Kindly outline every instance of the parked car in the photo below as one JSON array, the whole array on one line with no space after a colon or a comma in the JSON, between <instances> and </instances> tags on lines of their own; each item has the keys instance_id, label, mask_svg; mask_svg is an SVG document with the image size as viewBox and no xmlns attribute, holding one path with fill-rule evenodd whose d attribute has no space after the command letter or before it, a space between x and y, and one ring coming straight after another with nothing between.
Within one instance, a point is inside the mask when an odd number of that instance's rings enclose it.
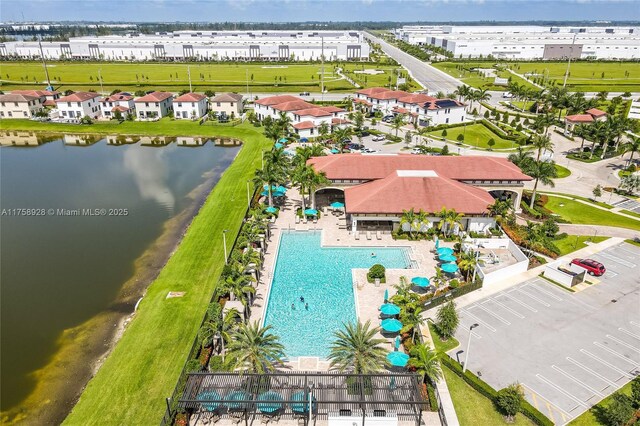
<instances>
[{"instance_id":1,"label":"parked car","mask_svg":"<svg viewBox=\"0 0 640 426\"><path fill-rule=\"evenodd\" d=\"M509 99L514 97L514 95L513 94L509 92L505 92L502 96L504 98L505 98Z\"/></svg>"},{"instance_id":2,"label":"parked car","mask_svg":"<svg viewBox=\"0 0 640 426\"><path fill-rule=\"evenodd\" d=\"M346 146L351 150L360 150L364 149L364 145L353 143Z\"/></svg>"},{"instance_id":3,"label":"parked car","mask_svg":"<svg viewBox=\"0 0 640 426\"><path fill-rule=\"evenodd\" d=\"M372 138L373 141L383 141L387 138L383 135L377 135Z\"/></svg>"},{"instance_id":4,"label":"parked car","mask_svg":"<svg viewBox=\"0 0 640 426\"><path fill-rule=\"evenodd\" d=\"M383 122L387 122L387 123L392 121L394 117L393 115L386 115L388 116L384 116L382 119Z\"/></svg>"},{"instance_id":5,"label":"parked car","mask_svg":"<svg viewBox=\"0 0 640 426\"><path fill-rule=\"evenodd\" d=\"M369 136L370 134L370 132L366 130L362 130L360 133L360 136L365 137L365 136Z\"/></svg>"},{"instance_id":6,"label":"parked car","mask_svg":"<svg viewBox=\"0 0 640 426\"><path fill-rule=\"evenodd\" d=\"M594 276L602 276L606 272L606 268L603 264L592 259L582 259L576 258L571 261L571 263L587 270L588 274Z\"/></svg>"},{"instance_id":7,"label":"parked car","mask_svg":"<svg viewBox=\"0 0 640 426\"><path fill-rule=\"evenodd\" d=\"M298 95L301 96L309 96L310 94L310 92L302 92Z\"/></svg>"},{"instance_id":8,"label":"parked car","mask_svg":"<svg viewBox=\"0 0 640 426\"><path fill-rule=\"evenodd\" d=\"M421 149L417 147L414 147L411 152L411 154L421 154L423 153Z\"/></svg>"}]
</instances>

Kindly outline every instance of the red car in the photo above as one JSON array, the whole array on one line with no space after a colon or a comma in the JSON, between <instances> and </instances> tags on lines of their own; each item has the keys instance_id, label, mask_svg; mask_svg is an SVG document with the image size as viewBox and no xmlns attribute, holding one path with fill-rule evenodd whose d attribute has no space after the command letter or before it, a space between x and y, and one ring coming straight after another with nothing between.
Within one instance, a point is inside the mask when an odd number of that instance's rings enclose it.
<instances>
[{"instance_id":1,"label":"red car","mask_svg":"<svg viewBox=\"0 0 640 426\"><path fill-rule=\"evenodd\" d=\"M602 276L606 271L605 266L599 262L591 259L572 259L571 263L587 270L590 275L597 276Z\"/></svg>"}]
</instances>

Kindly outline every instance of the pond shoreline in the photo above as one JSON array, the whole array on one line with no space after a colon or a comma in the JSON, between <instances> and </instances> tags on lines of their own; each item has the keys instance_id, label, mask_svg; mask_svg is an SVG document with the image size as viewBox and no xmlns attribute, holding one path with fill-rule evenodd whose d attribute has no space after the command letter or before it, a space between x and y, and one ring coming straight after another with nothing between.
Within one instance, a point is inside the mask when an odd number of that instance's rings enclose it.
<instances>
[{"instance_id":1,"label":"pond shoreline","mask_svg":"<svg viewBox=\"0 0 640 426\"><path fill-rule=\"evenodd\" d=\"M76 404L90 379L95 375L104 361L111 352L131 321L135 318L134 308L179 246L186 232L218 181L220 176L212 169L204 176L204 180L186 196L192 200L187 207L164 223L162 232L133 263L134 271L131 277L121 286L117 296L106 309L78 326L64 330L57 340L57 348L47 364L33 373L36 383L35 388L20 404L2 412L1 422L9 424L61 424Z\"/></svg>"}]
</instances>

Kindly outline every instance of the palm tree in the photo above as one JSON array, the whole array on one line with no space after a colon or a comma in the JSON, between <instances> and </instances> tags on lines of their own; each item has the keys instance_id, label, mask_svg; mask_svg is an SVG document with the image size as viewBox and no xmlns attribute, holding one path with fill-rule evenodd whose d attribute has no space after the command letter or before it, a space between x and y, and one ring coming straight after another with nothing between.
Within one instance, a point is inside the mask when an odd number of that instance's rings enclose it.
<instances>
[{"instance_id":1,"label":"palm tree","mask_svg":"<svg viewBox=\"0 0 640 426\"><path fill-rule=\"evenodd\" d=\"M625 153L630 151L630 155L627 161L627 167L631 165L633 160L634 154L640 152L640 137L632 137L628 142L623 145L623 149Z\"/></svg>"},{"instance_id":2,"label":"palm tree","mask_svg":"<svg viewBox=\"0 0 640 426\"><path fill-rule=\"evenodd\" d=\"M401 329L401 333L405 333L411 330L412 332L412 341L416 340L415 339L416 328L424 324L425 320L421 315L422 311L423 311L421 307L417 305L416 306L410 305L405 305L402 309L399 317L404 327Z\"/></svg>"},{"instance_id":3,"label":"palm tree","mask_svg":"<svg viewBox=\"0 0 640 426\"><path fill-rule=\"evenodd\" d=\"M419 137L421 143L426 146L428 145L428 139L427 137L429 133L429 127L420 127L417 129L417 133Z\"/></svg>"},{"instance_id":4,"label":"palm tree","mask_svg":"<svg viewBox=\"0 0 640 426\"><path fill-rule=\"evenodd\" d=\"M417 374L421 376L423 383L428 376L433 382L438 382L442 377L442 372L440 368L440 363L436 352L423 344L417 344L410 351L410 358L408 362L408 365L414 368Z\"/></svg>"},{"instance_id":5,"label":"palm tree","mask_svg":"<svg viewBox=\"0 0 640 426\"><path fill-rule=\"evenodd\" d=\"M355 127L355 129L356 133L360 133L362 130L364 125L364 121L365 119L363 113L359 111L357 111L357 112L353 114L353 118L352 120Z\"/></svg>"},{"instance_id":6,"label":"palm tree","mask_svg":"<svg viewBox=\"0 0 640 426\"><path fill-rule=\"evenodd\" d=\"M403 212L399 223L400 223L401 228L404 224L409 224L409 229L410 237L413 238L414 224L417 220L417 216L415 212L414 208L412 208L408 210L403 210Z\"/></svg>"},{"instance_id":7,"label":"palm tree","mask_svg":"<svg viewBox=\"0 0 640 426\"><path fill-rule=\"evenodd\" d=\"M469 94L470 89L469 86L465 85L461 85L457 87L457 89L452 93L457 96L459 101L466 100Z\"/></svg>"},{"instance_id":8,"label":"palm tree","mask_svg":"<svg viewBox=\"0 0 640 426\"><path fill-rule=\"evenodd\" d=\"M549 114L542 114L544 115L539 115L535 118L534 123L530 126L538 133L543 134L547 137L550 126L555 123L555 119Z\"/></svg>"},{"instance_id":9,"label":"palm tree","mask_svg":"<svg viewBox=\"0 0 640 426\"><path fill-rule=\"evenodd\" d=\"M304 182L304 186L307 188L311 205L315 210L315 192L320 186L327 185L331 182L326 178L326 174L324 171L316 172L313 167L309 166L309 170L303 175Z\"/></svg>"},{"instance_id":10,"label":"palm tree","mask_svg":"<svg viewBox=\"0 0 640 426\"><path fill-rule=\"evenodd\" d=\"M266 184L267 186L268 198L268 202L269 206L273 206L272 187L286 180L286 174L284 170L276 165L270 162L265 162L265 168L256 170L255 175L254 182L259 185Z\"/></svg>"},{"instance_id":11,"label":"palm tree","mask_svg":"<svg viewBox=\"0 0 640 426\"><path fill-rule=\"evenodd\" d=\"M575 92L567 97L567 103L566 101L567 111L568 114L573 114L580 113L586 110L588 103L585 98L584 93L580 92Z\"/></svg>"},{"instance_id":12,"label":"palm tree","mask_svg":"<svg viewBox=\"0 0 640 426\"><path fill-rule=\"evenodd\" d=\"M495 218L497 222L501 222L504 217L508 214L512 207L512 203L506 200L502 200L496 199L494 203L488 207L491 215Z\"/></svg>"},{"instance_id":13,"label":"palm tree","mask_svg":"<svg viewBox=\"0 0 640 426\"><path fill-rule=\"evenodd\" d=\"M292 120L286 112L282 111L281 113L280 111L278 118L275 122L277 127L280 131L280 135L284 137L286 137L288 133Z\"/></svg>"},{"instance_id":14,"label":"palm tree","mask_svg":"<svg viewBox=\"0 0 640 426\"><path fill-rule=\"evenodd\" d=\"M437 214L441 220L438 225L440 229L446 237L448 235L452 232L456 225L460 226L462 225L461 221L464 214L456 212L455 209L448 210L444 206L441 211Z\"/></svg>"},{"instance_id":15,"label":"palm tree","mask_svg":"<svg viewBox=\"0 0 640 426\"><path fill-rule=\"evenodd\" d=\"M567 89L559 87L552 87L549 91L547 95L547 99L548 99L552 107L558 110L558 120L560 119L562 112L563 108L567 105Z\"/></svg>"},{"instance_id":16,"label":"palm tree","mask_svg":"<svg viewBox=\"0 0 640 426\"><path fill-rule=\"evenodd\" d=\"M534 185L530 203L530 208L533 209L535 202L536 193L538 184L540 182L551 187L555 187L553 179L557 177L557 172L555 166L555 162L551 161L550 162L544 161L532 161L524 172L534 179Z\"/></svg>"},{"instance_id":17,"label":"palm tree","mask_svg":"<svg viewBox=\"0 0 640 426\"><path fill-rule=\"evenodd\" d=\"M465 280L468 280L470 275L472 274L475 268L477 263L475 253L472 252L468 253L462 252L459 259L458 264L459 269L465 277Z\"/></svg>"},{"instance_id":18,"label":"palm tree","mask_svg":"<svg viewBox=\"0 0 640 426\"><path fill-rule=\"evenodd\" d=\"M248 294L255 294L255 289L251 284L256 281L252 276L244 273L244 265L237 264L241 267L242 273L234 273L226 277L222 283L222 287L224 291L229 293L231 297L231 300L239 300L244 306L248 306L249 303Z\"/></svg>"},{"instance_id":19,"label":"palm tree","mask_svg":"<svg viewBox=\"0 0 640 426\"><path fill-rule=\"evenodd\" d=\"M328 357L330 361L330 368L335 369L341 372L348 371L352 371L357 374L365 374L379 372L386 364L386 351L383 345L387 342L383 339L374 338L379 331L378 327L371 327L371 323L369 319L364 325L361 322L345 324L343 330L336 331L334 335L336 339L331 347L331 351Z\"/></svg>"},{"instance_id":20,"label":"palm tree","mask_svg":"<svg viewBox=\"0 0 640 426\"><path fill-rule=\"evenodd\" d=\"M352 129L349 127L342 128L338 127L333 132L335 142L339 147L340 153L342 153L344 149L349 142L348 142L352 134Z\"/></svg>"},{"instance_id":21,"label":"palm tree","mask_svg":"<svg viewBox=\"0 0 640 426\"><path fill-rule=\"evenodd\" d=\"M528 165L533 160L531 152L527 150L523 150L522 147L518 147L516 153L509 154L508 160L516 165L521 169L524 170Z\"/></svg>"},{"instance_id":22,"label":"palm tree","mask_svg":"<svg viewBox=\"0 0 640 426\"><path fill-rule=\"evenodd\" d=\"M601 102L607 101L608 93L607 91L600 91L602 92L598 92L595 98Z\"/></svg>"},{"instance_id":23,"label":"palm tree","mask_svg":"<svg viewBox=\"0 0 640 426\"><path fill-rule=\"evenodd\" d=\"M270 332L271 326L264 327L260 327L258 321L251 323L242 323L236 330L231 333L231 338L228 345L228 357L233 363L235 369L257 373L264 373L275 370L275 364L280 364L284 355L284 347L279 341L278 336Z\"/></svg>"},{"instance_id":24,"label":"palm tree","mask_svg":"<svg viewBox=\"0 0 640 426\"><path fill-rule=\"evenodd\" d=\"M536 161L539 161L543 151L548 151L553 153L554 144L551 139L548 135L541 135L537 134L533 136L532 144L537 150Z\"/></svg>"},{"instance_id":25,"label":"palm tree","mask_svg":"<svg viewBox=\"0 0 640 426\"><path fill-rule=\"evenodd\" d=\"M489 100L492 96L488 93L487 89L481 89L473 92L473 96L472 101L476 101L481 102Z\"/></svg>"},{"instance_id":26,"label":"palm tree","mask_svg":"<svg viewBox=\"0 0 640 426\"><path fill-rule=\"evenodd\" d=\"M328 123L326 122L322 122L319 127L318 130L320 137L321 141L326 141L327 137L330 132L330 127Z\"/></svg>"},{"instance_id":27,"label":"palm tree","mask_svg":"<svg viewBox=\"0 0 640 426\"><path fill-rule=\"evenodd\" d=\"M402 114L398 114L396 115L395 115L391 123L391 127L396 130L395 131L395 136L398 137L398 133L400 128L404 125L405 119L404 115Z\"/></svg>"}]
</instances>

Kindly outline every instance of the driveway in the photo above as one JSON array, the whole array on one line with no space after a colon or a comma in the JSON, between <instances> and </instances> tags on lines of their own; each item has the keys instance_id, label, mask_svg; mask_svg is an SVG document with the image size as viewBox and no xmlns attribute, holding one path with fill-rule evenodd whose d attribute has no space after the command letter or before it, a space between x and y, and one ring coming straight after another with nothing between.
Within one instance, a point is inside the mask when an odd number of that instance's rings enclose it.
<instances>
[{"instance_id":1,"label":"driveway","mask_svg":"<svg viewBox=\"0 0 640 426\"><path fill-rule=\"evenodd\" d=\"M640 372L640 284L637 278L640 268L640 248L626 243L621 243L599 252L591 257L607 265L607 273L598 279L600 282L578 293L571 293L542 278L534 278L471 304L460 310L461 323L456 335L460 343L459 348L450 352L452 358L467 362L466 348L469 336L469 328L473 323L480 324L471 334L469 369L478 374L494 388L499 389L517 381L524 387L527 400L557 424L565 424L628 382Z\"/></svg>"}]
</instances>

